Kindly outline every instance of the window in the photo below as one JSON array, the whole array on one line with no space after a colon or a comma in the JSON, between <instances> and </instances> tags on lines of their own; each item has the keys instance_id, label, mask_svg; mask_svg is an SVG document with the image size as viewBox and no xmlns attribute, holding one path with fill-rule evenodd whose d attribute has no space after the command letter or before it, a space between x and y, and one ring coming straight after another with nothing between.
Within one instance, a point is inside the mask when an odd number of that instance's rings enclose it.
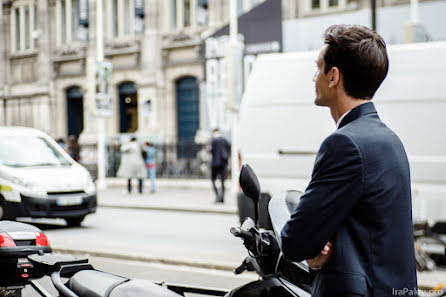
<instances>
[{"instance_id":1,"label":"window","mask_svg":"<svg viewBox=\"0 0 446 297\"><path fill-rule=\"evenodd\" d=\"M14 52L25 52L34 50L36 46L36 42L33 39L33 31L35 31L36 25L36 9L34 4L19 2L19 4L13 6L11 13L11 42L12 48L10 49Z\"/></svg>"},{"instance_id":2,"label":"window","mask_svg":"<svg viewBox=\"0 0 446 297\"><path fill-rule=\"evenodd\" d=\"M170 14L170 27L173 29L177 28L194 27L198 25L201 26L208 24L208 0L170 0L169 4Z\"/></svg>"},{"instance_id":3,"label":"window","mask_svg":"<svg viewBox=\"0 0 446 297\"><path fill-rule=\"evenodd\" d=\"M57 38L56 38L58 46L72 43L76 41L88 41L88 0L58 0L56 3L56 8Z\"/></svg>"},{"instance_id":4,"label":"window","mask_svg":"<svg viewBox=\"0 0 446 297\"><path fill-rule=\"evenodd\" d=\"M14 10L15 20L16 42L16 46L15 50L19 51L21 50L20 41L21 43L21 38L20 34L21 30L20 21L20 10L19 8L15 8Z\"/></svg>"},{"instance_id":5,"label":"window","mask_svg":"<svg viewBox=\"0 0 446 297\"><path fill-rule=\"evenodd\" d=\"M140 34L144 33L144 0L135 0L135 33Z\"/></svg>"},{"instance_id":6,"label":"window","mask_svg":"<svg viewBox=\"0 0 446 297\"><path fill-rule=\"evenodd\" d=\"M331 11L335 10L337 11L352 8L356 8L357 6L357 0L306 0L306 5L307 11L311 13L313 11L318 13L327 11Z\"/></svg>"},{"instance_id":7,"label":"window","mask_svg":"<svg viewBox=\"0 0 446 297\"><path fill-rule=\"evenodd\" d=\"M184 10L183 8L184 14L184 27L189 27L191 24L191 5L190 0L184 0Z\"/></svg>"},{"instance_id":8,"label":"window","mask_svg":"<svg viewBox=\"0 0 446 297\"><path fill-rule=\"evenodd\" d=\"M109 37L114 38L122 38L126 36L132 36L136 33L139 34L144 33L144 1L140 0L108 0L107 4L108 14L108 19Z\"/></svg>"},{"instance_id":9,"label":"window","mask_svg":"<svg viewBox=\"0 0 446 297\"><path fill-rule=\"evenodd\" d=\"M171 13L170 18L171 16L171 22L170 24L172 29L176 28L177 24L177 9L176 0L171 0L170 3L170 8Z\"/></svg>"},{"instance_id":10,"label":"window","mask_svg":"<svg viewBox=\"0 0 446 297\"><path fill-rule=\"evenodd\" d=\"M206 0L198 0L197 7L197 24L202 26L203 25L207 25L208 23L208 1Z\"/></svg>"}]
</instances>

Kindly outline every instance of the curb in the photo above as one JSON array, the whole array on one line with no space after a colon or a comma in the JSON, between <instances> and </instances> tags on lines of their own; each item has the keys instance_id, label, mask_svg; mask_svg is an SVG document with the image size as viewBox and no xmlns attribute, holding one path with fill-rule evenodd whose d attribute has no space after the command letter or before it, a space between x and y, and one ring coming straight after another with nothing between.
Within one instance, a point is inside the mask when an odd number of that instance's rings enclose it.
<instances>
[{"instance_id":1,"label":"curb","mask_svg":"<svg viewBox=\"0 0 446 297\"><path fill-rule=\"evenodd\" d=\"M219 214L228 215L236 215L238 211L229 209L220 209L198 208L182 208L166 206L151 206L123 205L103 203L98 204L99 207L108 208L130 209L135 210L146 210L169 211L179 212L198 213Z\"/></svg>"},{"instance_id":2,"label":"curb","mask_svg":"<svg viewBox=\"0 0 446 297\"><path fill-rule=\"evenodd\" d=\"M152 257L148 256L126 255L117 253L101 251L88 250L84 250L64 248L59 248L55 247L57 248L52 248L53 252L76 255L102 257L115 259L136 261L150 263L154 263L170 265L184 266L196 268L200 268L217 270L228 271L233 271L236 266L229 265L221 263L207 263L194 260L190 259L171 259Z\"/></svg>"}]
</instances>

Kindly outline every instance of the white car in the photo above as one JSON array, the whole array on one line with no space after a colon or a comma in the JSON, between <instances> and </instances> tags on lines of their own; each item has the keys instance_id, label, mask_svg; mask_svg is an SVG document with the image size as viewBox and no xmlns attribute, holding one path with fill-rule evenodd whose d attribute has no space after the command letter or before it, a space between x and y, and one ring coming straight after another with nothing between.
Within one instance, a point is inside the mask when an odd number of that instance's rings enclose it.
<instances>
[{"instance_id":1,"label":"white car","mask_svg":"<svg viewBox=\"0 0 446 297\"><path fill-rule=\"evenodd\" d=\"M50 218L64 218L69 226L79 226L87 214L96 212L97 202L95 185L86 169L71 158L51 137L36 129L20 127L0 127L0 220L9 219L13 220L17 217Z\"/></svg>"}]
</instances>

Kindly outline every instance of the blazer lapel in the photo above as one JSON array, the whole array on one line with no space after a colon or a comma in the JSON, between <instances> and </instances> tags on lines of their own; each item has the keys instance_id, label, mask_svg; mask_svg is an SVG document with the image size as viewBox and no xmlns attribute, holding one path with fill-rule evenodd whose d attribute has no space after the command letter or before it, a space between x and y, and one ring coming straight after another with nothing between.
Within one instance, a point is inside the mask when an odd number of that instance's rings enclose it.
<instances>
[{"instance_id":1,"label":"blazer lapel","mask_svg":"<svg viewBox=\"0 0 446 297\"><path fill-rule=\"evenodd\" d=\"M338 128L339 129L351 122L355 120L364 115L372 113L377 113L373 103L372 102L368 102L360 105L351 110L345 117L341 122Z\"/></svg>"}]
</instances>

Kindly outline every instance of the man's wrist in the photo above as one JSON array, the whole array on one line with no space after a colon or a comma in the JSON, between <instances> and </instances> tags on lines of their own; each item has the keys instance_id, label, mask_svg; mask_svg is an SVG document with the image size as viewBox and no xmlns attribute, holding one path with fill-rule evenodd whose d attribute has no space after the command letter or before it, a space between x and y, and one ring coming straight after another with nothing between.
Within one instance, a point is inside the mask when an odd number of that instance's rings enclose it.
<instances>
[{"instance_id":1,"label":"man's wrist","mask_svg":"<svg viewBox=\"0 0 446 297\"><path fill-rule=\"evenodd\" d=\"M316 271L323 269L321 268L323 267L313 267L309 264L307 260L305 260L305 262L310 269Z\"/></svg>"}]
</instances>

